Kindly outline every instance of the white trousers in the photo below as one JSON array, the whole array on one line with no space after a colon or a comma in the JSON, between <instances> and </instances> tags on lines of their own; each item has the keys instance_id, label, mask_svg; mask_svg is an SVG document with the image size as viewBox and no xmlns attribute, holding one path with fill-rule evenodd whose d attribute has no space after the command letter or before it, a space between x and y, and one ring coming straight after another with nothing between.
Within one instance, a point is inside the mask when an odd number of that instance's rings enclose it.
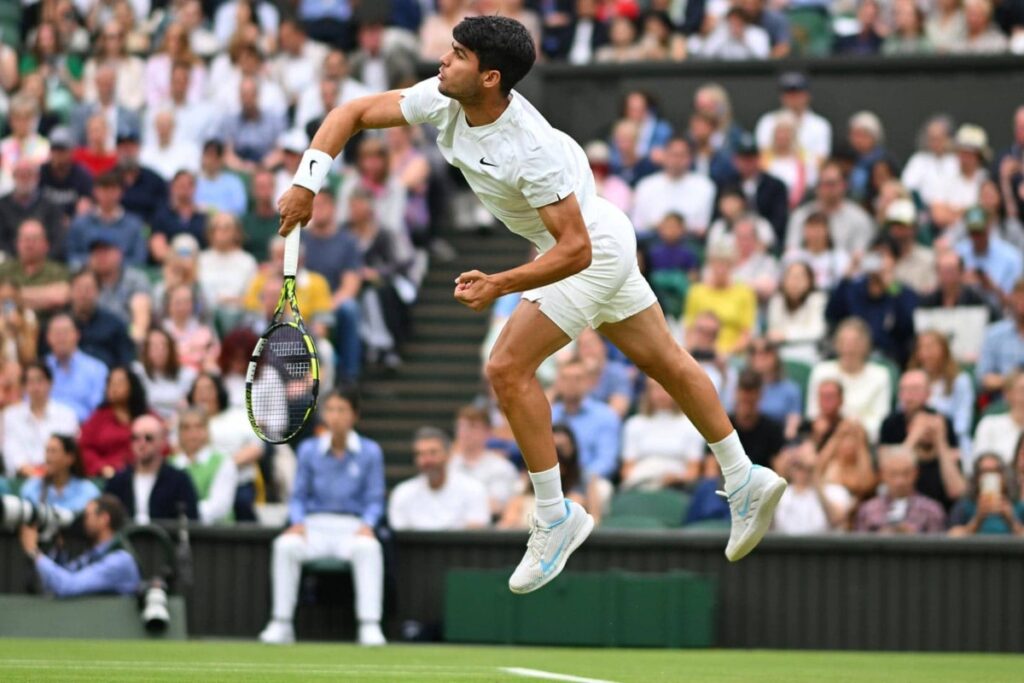
<instances>
[{"instance_id":1,"label":"white trousers","mask_svg":"<svg viewBox=\"0 0 1024 683\"><path fill-rule=\"evenodd\" d=\"M271 564L272 576L273 619L292 621L296 605L303 562L326 557L343 559L351 562L355 594L357 619L361 622L377 622L381 620L383 594L383 564L382 549L378 539L355 534L364 522L354 516L331 514L316 514L305 518L306 535L284 534L274 539Z\"/></svg>"}]
</instances>

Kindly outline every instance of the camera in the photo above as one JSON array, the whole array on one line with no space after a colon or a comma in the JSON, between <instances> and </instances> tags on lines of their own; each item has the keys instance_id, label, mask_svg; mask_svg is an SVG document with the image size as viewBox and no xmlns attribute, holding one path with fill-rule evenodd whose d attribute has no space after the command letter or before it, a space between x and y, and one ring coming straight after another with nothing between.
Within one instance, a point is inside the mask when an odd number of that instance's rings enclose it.
<instances>
[{"instance_id":1,"label":"camera","mask_svg":"<svg viewBox=\"0 0 1024 683\"><path fill-rule=\"evenodd\" d=\"M74 522L75 514L69 510L44 504L37 504L14 495L1 495L0 500L0 529L9 532L15 532L22 525L35 525L39 530L40 536L45 539L51 538L57 531L68 527Z\"/></svg>"},{"instance_id":2,"label":"camera","mask_svg":"<svg viewBox=\"0 0 1024 683\"><path fill-rule=\"evenodd\" d=\"M154 633L161 633L166 630L170 620L168 605L167 585L161 578L155 578L143 586L140 595L140 607L141 617L147 631Z\"/></svg>"}]
</instances>

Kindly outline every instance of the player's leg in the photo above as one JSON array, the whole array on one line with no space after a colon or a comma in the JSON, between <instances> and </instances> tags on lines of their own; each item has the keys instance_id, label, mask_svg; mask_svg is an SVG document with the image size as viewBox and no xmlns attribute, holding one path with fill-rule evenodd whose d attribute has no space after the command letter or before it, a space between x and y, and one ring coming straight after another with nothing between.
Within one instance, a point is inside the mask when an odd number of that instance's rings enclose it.
<instances>
[{"instance_id":1,"label":"player's leg","mask_svg":"<svg viewBox=\"0 0 1024 683\"><path fill-rule=\"evenodd\" d=\"M537 522L532 530L527 553L509 581L512 592L525 593L541 587L560 573L569 555L589 534L593 527L593 520L581 507L564 499L552 432L550 406L535 373L541 362L570 341L570 336L544 313L538 303L523 300L505 325L492 351L486 367L486 373L526 462L535 491Z\"/></svg>"},{"instance_id":2,"label":"player's leg","mask_svg":"<svg viewBox=\"0 0 1024 683\"><path fill-rule=\"evenodd\" d=\"M755 547L769 527L775 507L785 488L785 481L769 470L751 464L708 376L694 359L672 338L660 307L654 304L635 314L618 322L602 324L598 330L632 360L640 370L663 386L706 439L719 462L726 482L725 487L733 514L733 527L726 553L731 562L741 559Z\"/></svg>"},{"instance_id":3,"label":"player's leg","mask_svg":"<svg viewBox=\"0 0 1024 683\"><path fill-rule=\"evenodd\" d=\"M302 563L308 556L309 547L305 535L294 533L283 533L274 540L272 547L271 572L272 588L272 612L270 621L260 635L260 641L270 644L288 644L294 642L293 618L298 595Z\"/></svg>"}]
</instances>

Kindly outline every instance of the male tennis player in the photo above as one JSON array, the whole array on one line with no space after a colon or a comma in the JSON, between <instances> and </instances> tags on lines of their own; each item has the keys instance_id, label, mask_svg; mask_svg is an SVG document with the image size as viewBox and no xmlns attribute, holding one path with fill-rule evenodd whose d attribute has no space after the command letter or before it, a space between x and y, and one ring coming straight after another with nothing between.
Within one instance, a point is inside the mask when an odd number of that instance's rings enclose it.
<instances>
[{"instance_id":1,"label":"male tennis player","mask_svg":"<svg viewBox=\"0 0 1024 683\"><path fill-rule=\"evenodd\" d=\"M655 296L637 268L635 231L624 213L596 195L594 180L581 147L565 134L553 128L513 87L528 73L535 60L534 43L522 24L502 16L469 17L455 27L452 48L442 59L439 75L412 87L353 100L331 111L315 136L289 189L279 201L282 235L309 221L313 195L318 192L336 155L358 130L427 123L439 129L437 144L447 161L460 169L483 204L512 231L533 242L541 256L531 262L502 273L465 272L455 280L454 298L479 312L504 293L523 292L522 301L502 331L485 369L527 464L536 496L535 518L526 554L508 582L513 593L529 593L558 576L571 553L590 535L594 521L581 506L563 498L547 400L534 374L541 362L589 326L595 328L671 394L709 443L722 468L733 523L725 556L734 562L749 553L764 536L786 483L769 469L752 465L720 403L712 383L692 357L674 342Z\"/></svg>"}]
</instances>

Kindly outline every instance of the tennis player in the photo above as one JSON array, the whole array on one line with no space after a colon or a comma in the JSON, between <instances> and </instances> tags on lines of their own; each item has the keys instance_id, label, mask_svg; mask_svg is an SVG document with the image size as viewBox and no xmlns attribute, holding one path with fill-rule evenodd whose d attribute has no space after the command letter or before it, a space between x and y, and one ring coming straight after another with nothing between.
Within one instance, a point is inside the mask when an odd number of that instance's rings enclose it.
<instances>
[{"instance_id":1,"label":"tennis player","mask_svg":"<svg viewBox=\"0 0 1024 683\"><path fill-rule=\"evenodd\" d=\"M673 340L656 298L637 267L635 230L624 213L597 196L593 177L582 149L566 134L553 128L513 87L529 72L535 60L534 44L523 24L500 16L468 17L454 28L452 49L442 58L439 75L409 88L360 98L335 108L326 118L303 157L292 186L279 201L282 235L309 221L314 193L318 192L335 158L349 139L360 130L429 123L439 130L437 143L446 160L461 170L471 188L495 217L536 246L540 256L529 263L501 273L464 272L455 279L454 298L478 312L506 293L522 292L522 299L494 346L485 370L528 466L536 497L536 509L526 554L509 580L514 593L530 593L560 574L569 556L590 534L594 521L583 507L564 498L552 435L550 406L534 374L541 362L589 326L600 332L670 393L707 441L721 465L732 516L731 534L724 554L733 562L747 555L764 536L786 484L774 471L751 464L708 378L694 359Z\"/></svg>"}]
</instances>

